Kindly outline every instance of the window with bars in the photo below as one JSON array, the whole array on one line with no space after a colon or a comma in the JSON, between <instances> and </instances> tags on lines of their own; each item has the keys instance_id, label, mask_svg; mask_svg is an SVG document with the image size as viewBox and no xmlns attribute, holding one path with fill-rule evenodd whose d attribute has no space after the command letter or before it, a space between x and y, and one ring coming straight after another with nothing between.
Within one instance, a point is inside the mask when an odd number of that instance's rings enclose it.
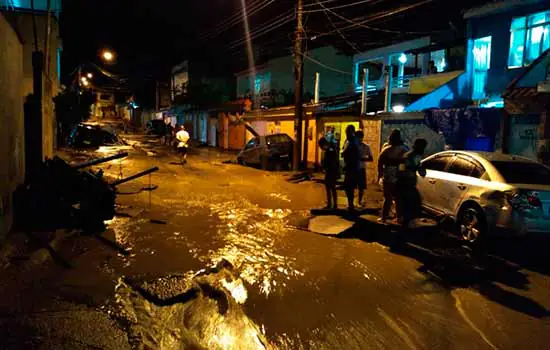
<instances>
[{"instance_id":1,"label":"window with bars","mask_svg":"<svg viewBox=\"0 0 550 350\"><path fill-rule=\"evenodd\" d=\"M508 64L508 68L516 68L530 65L536 59L545 51L550 48L550 11L545 11L523 17L513 18L510 28L510 44Z\"/></svg>"}]
</instances>

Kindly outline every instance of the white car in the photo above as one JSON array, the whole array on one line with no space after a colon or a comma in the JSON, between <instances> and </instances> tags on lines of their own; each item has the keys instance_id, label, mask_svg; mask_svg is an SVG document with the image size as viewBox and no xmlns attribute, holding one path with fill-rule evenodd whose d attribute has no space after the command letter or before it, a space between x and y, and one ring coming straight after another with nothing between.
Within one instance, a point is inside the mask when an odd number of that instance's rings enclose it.
<instances>
[{"instance_id":1,"label":"white car","mask_svg":"<svg viewBox=\"0 0 550 350\"><path fill-rule=\"evenodd\" d=\"M444 151L423 159L422 164L427 171L425 177L418 176L418 187L424 209L435 214L446 215L456 222L458 232L461 238L472 243L488 234L510 232L516 235L525 235L529 233L550 233L550 168L530 159L518 156L496 153L465 151Z\"/></svg>"}]
</instances>

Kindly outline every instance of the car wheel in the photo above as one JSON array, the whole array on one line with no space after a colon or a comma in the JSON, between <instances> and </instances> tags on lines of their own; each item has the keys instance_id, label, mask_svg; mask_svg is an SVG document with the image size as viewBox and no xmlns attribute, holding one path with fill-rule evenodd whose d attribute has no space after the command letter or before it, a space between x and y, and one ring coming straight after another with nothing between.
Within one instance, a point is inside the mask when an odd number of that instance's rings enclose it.
<instances>
[{"instance_id":1,"label":"car wheel","mask_svg":"<svg viewBox=\"0 0 550 350\"><path fill-rule=\"evenodd\" d=\"M268 161L267 157L263 156L261 156L260 159L260 165L262 170L267 170L268 168Z\"/></svg>"},{"instance_id":2,"label":"car wheel","mask_svg":"<svg viewBox=\"0 0 550 350\"><path fill-rule=\"evenodd\" d=\"M487 224L485 215L479 207L472 205L468 205L461 209L457 222L458 226L458 232L461 239L471 244L478 243L487 236Z\"/></svg>"}]
</instances>

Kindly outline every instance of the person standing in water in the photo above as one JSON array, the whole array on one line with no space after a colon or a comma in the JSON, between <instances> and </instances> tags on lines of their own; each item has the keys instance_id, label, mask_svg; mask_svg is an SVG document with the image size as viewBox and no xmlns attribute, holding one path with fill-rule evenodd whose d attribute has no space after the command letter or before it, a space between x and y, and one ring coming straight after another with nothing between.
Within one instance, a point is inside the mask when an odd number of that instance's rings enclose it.
<instances>
[{"instance_id":1,"label":"person standing in water","mask_svg":"<svg viewBox=\"0 0 550 350\"><path fill-rule=\"evenodd\" d=\"M398 186L398 194L400 197L399 201L402 207L402 213L403 217L402 224L405 227L409 227L412 221L419 216L421 209L421 198L416 186L417 186L417 173L422 177L426 176L426 170L422 167L420 162L426 149L427 143L426 139L416 139L411 151L405 153L402 164L399 165Z\"/></svg>"},{"instance_id":2,"label":"person standing in water","mask_svg":"<svg viewBox=\"0 0 550 350\"><path fill-rule=\"evenodd\" d=\"M358 177L358 202L360 206L364 206L363 200L364 192L367 187L367 174L366 170L367 162L372 162L373 158L371 149L369 145L363 142L364 137L364 133L361 129L356 132L356 136L359 150L360 166Z\"/></svg>"},{"instance_id":3,"label":"person standing in water","mask_svg":"<svg viewBox=\"0 0 550 350\"><path fill-rule=\"evenodd\" d=\"M360 169L360 159L358 143L355 134L355 127L352 125L348 125L346 129L346 135L347 139L345 143L345 148L342 153L345 165L344 169L345 177L345 190L348 202L348 208L351 212L355 210L354 201L354 193L357 186Z\"/></svg>"},{"instance_id":4,"label":"person standing in water","mask_svg":"<svg viewBox=\"0 0 550 350\"><path fill-rule=\"evenodd\" d=\"M336 185L337 181L340 176L340 166L338 156L338 151L336 143L332 142L323 137L319 141L319 146L324 152L323 166L325 173L325 185L327 201L326 209L337 209L337 196Z\"/></svg>"},{"instance_id":5,"label":"person standing in water","mask_svg":"<svg viewBox=\"0 0 550 350\"><path fill-rule=\"evenodd\" d=\"M392 206L395 202L397 217L401 218L401 206L398 200L398 186L397 188L399 166L406 151L403 145L400 130L394 129L389 136L387 146L384 147L381 152L378 161L378 175L382 182L384 201L381 216L378 220L380 222L385 222L387 220Z\"/></svg>"},{"instance_id":6,"label":"person standing in water","mask_svg":"<svg viewBox=\"0 0 550 350\"><path fill-rule=\"evenodd\" d=\"M187 163L186 156L187 156L188 146L188 142L190 137L188 132L185 130L185 126L182 124L179 131L177 132L176 137L177 143L178 141L177 148L178 152L180 155L180 159L182 164L183 164Z\"/></svg>"}]
</instances>

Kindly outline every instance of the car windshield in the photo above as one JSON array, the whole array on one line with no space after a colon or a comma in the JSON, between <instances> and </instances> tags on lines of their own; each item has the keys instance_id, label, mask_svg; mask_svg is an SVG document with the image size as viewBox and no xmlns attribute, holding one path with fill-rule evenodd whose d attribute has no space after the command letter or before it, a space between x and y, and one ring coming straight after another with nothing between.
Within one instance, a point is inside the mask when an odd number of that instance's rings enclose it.
<instances>
[{"instance_id":1,"label":"car windshield","mask_svg":"<svg viewBox=\"0 0 550 350\"><path fill-rule=\"evenodd\" d=\"M534 163L511 161L492 161L492 163L500 173L506 181L507 183L518 184L529 184L550 185L550 169L538 163Z\"/></svg>"},{"instance_id":2,"label":"car windshield","mask_svg":"<svg viewBox=\"0 0 550 350\"><path fill-rule=\"evenodd\" d=\"M278 134L280 135L271 135L267 137L267 144L273 144L289 142L290 140L287 135L282 134Z\"/></svg>"}]
</instances>

